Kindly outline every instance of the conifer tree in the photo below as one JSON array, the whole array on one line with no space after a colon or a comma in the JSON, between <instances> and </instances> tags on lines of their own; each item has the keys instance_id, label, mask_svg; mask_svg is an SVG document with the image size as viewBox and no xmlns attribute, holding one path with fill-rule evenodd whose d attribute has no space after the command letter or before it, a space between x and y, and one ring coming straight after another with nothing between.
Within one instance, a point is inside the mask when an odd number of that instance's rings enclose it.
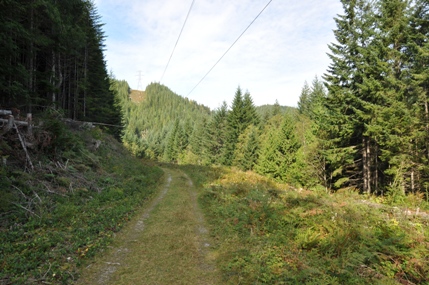
<instances>
[{"instance_id":1,"label":"conifer tree","mask_svg":"<svg viewBox=\"0 0 429 285\"><path fill-rule=\"evenodd\" d=\"M281 114L281 110L280 105L277 99L276 100L274 104L271 116L273 117Z\"/></svg>"},{"instance_id":2,"label":"conifer tree","mask_svg":"<svg viewBox=\"0 0 429 285\"><path fill-rule=\"evenodd\" d=\"M239 137L237 145L234 156L233 166L236 166L242 170L246 171L248 170L252 170L257 162L259 149L258 136L258 130L256 126L250 125Z\"/></svg>"},{"instance_id":3,"label":"conifer tree","mask_svg":"<svg viewBox=\"0 0 429 285\"><path fill-rule=\"evenodd\" d=\"M303 88L302 88L298 103L298 109L300 113L305 115L309 117L310 111L311 110L310 103L311 90L306 80L304 83L304 84Z\"/></svg>"},{"instance_id":4,"label":"conifer tree","mask_svg":"<svg viewBox=\"0 0 429 285\"><path fill-rule=\"evenodd\" d=\"M228 114L228 105L224 101L220 108L215 111L213 116L209 122L207 128L206 140L205 141L206 143L203 147L203 160L207 162L207 164L222 164L223 160L223 156L225 144L226 144L227 136L228 120L227 122Z\"/></svg>"},{"instance_id":5,"label":"conifer tree","mask_svg":"<svg viewBox=\"0 0 429 285\"><path fill-rule=\"evenodd\" d=\"M232 164L233 158L234 153L238 138L242 131L242 126L244 114L243 101L243 96L240 87L238 87L233 100L231 109L228 113L227 120L228 123L227 136L224 149L223 158L222 164L229 166Z\"/></svg>"},{"instance_id":6,"label":"conifer tree","mask_svg":"<svg viewBox=\"0 0 429 285\"><path fill-rule=\"evenodd\" d=\"M250 94L251 93L247 92L244 94L243 101L243 120L241 133L243 133L246 128L250 125L255 125L255 126L259 125L260 121L259 115L257 112Z\"/></svg>"},{"instance_id":7,"label":"conifer tree","mask_svg":"<svg viewBox=\"0 0 429 285\"><path fill-rule=\"evenodd\" d=\"M243 97L240 87L238 87L233 101L231 110L228 114L227 120L228 122L228 127L227 138L224 150L223 157L223 164L230 166L234 159L234 155L239 136L241 135L248 126L252 124L256 125L259 124L260 120L253 103L250 93L246 92Z\"/></svg>"},{"instance_id":8,"label":"conifer tree","mask_svg":"<svg viewBox=\"0 0 429 285\"><path fill-rule=\"evenodd\" d=\"M362 106L363 102L371 100L371 95L361 89L365 76L365 72L370 66L369 58L363 55L372 53L368 52L364 53L366 49L370 48L371 40L374 36L375 26L375 19L371 3L363 0L354 0L350 1L342 0L345 14L335 19L337 24L337 30L334 31L337 41L329 46L332 52L330 56L332 63L324 77L328 84L329 93L326 102L327 106L325 115L320 125L328 136L330 147L326 154L334 184L338 187L350 184L360 185L363 191L370 193L375 180L372 175L374 156L371 152L373 140L365 133L365 126L369 121L368 113L364 111Z\"/></svg>"},{"instance_id":9,"label":"conifer tree","mask_svg":"<svg viewBox=\"0 0 429 285\"><path fill-rule=\"evenodd\" d=\"M283 120L279 129L271 129L266 140L262 143L261 151L256 168L257 172L284 182L294 182L294 172L293 165L296 161L296 155L300 145L295 133L295 124L290 114L285 114Z\"/></svg>"}]
</instances>

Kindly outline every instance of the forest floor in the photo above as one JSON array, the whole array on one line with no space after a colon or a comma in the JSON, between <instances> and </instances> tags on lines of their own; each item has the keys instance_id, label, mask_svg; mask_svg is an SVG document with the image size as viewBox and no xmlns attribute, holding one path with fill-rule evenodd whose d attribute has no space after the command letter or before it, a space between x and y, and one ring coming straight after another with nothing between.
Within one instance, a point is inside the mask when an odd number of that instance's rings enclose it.
<instances>
[{"instance_id":1,"label":"forest floor","mask_svg":"<svg viewBox=\"0 0 429 285\"><path fill-rule=\"evenodd\" d=\"M83 269L77 284L200 284L220 284L220 274L215 265L216 254L212 246L202 211L197 202L197 190L192 181L187 175L178 169L164 168L165 175L164 182L160 185L158 195L137 214L131 222L118 233L110 247L90 264Z\"/></svg>"}]
</instances>

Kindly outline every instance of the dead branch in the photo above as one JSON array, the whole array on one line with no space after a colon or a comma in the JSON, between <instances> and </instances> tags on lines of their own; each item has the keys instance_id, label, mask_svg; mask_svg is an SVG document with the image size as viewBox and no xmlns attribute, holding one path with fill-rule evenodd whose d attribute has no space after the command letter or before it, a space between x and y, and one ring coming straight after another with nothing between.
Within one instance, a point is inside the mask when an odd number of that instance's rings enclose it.
<instances>
[{"instance_id":1,"label":"dead branch","mask_svg":"<svg viewBox=\"0 0 429 285\"><path fill-rule=\"evenodd\" d=\"M45 184L47 183L41 182L46 188L46 192L53 194L55 194L65 197L63 196L67 196L66 195L58 193L49 189L48 185Z\"/></svg>"},{"instance_id":2,"label":"dead branch","mask_svg":"<svg viewBox=\"0 0 429 285\"><path fill-rule=\"evenodd\" d=\"M45 274L43 275L42 279L45 279L47 275L51 269L52 264L49 262L47 263L49 263L49 267Z\"/></svg>"},{"instance_id":3,"label":"dead branch","mask_svg":"<svg viewBox=\"0 0 429 285\"><path fill-rule=\"evenodd\" d=\"M31 168L31 170L34 170L34 166L33 165L30 157L28 153L26 145L23 138L22 137L17 126L15 122L13 123L15 130L16 128L17 133L23 149L24 149L26 156L28 162Z\"/></svg>"},{"instance_id":4,"label":"dead branch","mask_svg":"<svg viewBox=\"0 0 429 285\"><path fill-rule=\"evenodd\" d=\"M25 199L29 199L19 188L14 185L12 185L12 187L19 191L23 196Z\"/></svg>"},{"instance_id":5,"label":"dead branch","mask_svg":"<svg viewBox=\"0 0 429 285\"><path fill-rule=\"evenodd\" d=\"M32 190L35 196L39 201L41 204L42 202L42 201L40 197L37 193L38 192L36 192L33 190Z\"/></svg>"},{"instance_id":6,"label":"dead branch","mask_svg":"<svg viewBox=\"0 0 429 285\"><path fill-rule=\"evenodd\" d=\"M21 205L17 203L13 202L11 203L25 210L31 214L38 217L39 218L41 217L29 209L24 207L24 206Z\"/></svg>"}]
</instances>

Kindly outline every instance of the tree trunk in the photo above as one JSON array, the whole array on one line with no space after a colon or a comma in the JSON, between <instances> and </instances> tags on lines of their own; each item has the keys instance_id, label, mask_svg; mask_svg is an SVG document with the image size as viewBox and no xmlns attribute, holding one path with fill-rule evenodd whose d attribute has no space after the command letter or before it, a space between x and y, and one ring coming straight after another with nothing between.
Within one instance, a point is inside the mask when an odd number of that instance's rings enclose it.
<instances>
[{"instance_id":1,"label":"tree trunk","mask_svg":"<svg viewBox=\"0 0 429 285\"><path fill-rule=\"evenodd\" d=\"M55 51L52 51L52 63L51 76L50 80L51 86L54 86L55 82L56 70L56 58ZM53 104L54 106L57 100L56 95L56 94L55 90L53 90L51 100Z\"/></svg>"},{"instance_id":2,"label":"tree trunk","mask_svg":"<svg viewBox=\"0 0 429 285\"><path fill-rule=\"evenodd\" d=\"M75 75L75 86L74 95L73 113L73 119L76 120L77 120L78 109L78 105L79 87L78 69L77 64L77 59L75 59L75 71L74 69Z\"/></svg>"},{"instance_id":3,"label":"tree trunk","mask_svg":"<svg viewBox=\"0 0 429 285\"><path fill-rule=\"evenodd\" d=\"M426 134L429 134L429 111L428 100L426 99L424 101L425 113L425 117L426 125L425 123ZM429 160L429 141L427 140L426 139L426 145L427 157Z\"/></svg>"},{"instance_id":4,"label":"tree trunk","mask_svg":"<svg viewBox=\"0 0 429 285\"><path fill-rule=\"evenodd\" d=\"M29 72L28 85L28 89L30 93L30 97L31 96L34 90L33 89L34 84L33 80L34 72L34 24L34 1L30 2L32 3L30 13L30 33L31 37L29 51ZM27 98L27 102L29 110L27 110L31 113L32 112L31 97Z\"/></svg>"},{"instance_id":5,"label":"tree trunk","mask_svg":"<svg viewBox=\"0 0 429 285\"><path fill-rule=\"evenodd\" d=\"M85 47L84 66L84 84L85 84L83 92L83 116L85 119L86 115L86 108L87 84L88 80L87 76L88 70L88 46L86 43Z\"/></svg>"},{"instance_id":6,"label":"tree trunk","mask_svg":"<svg viewBox=\"0 0 429 285\"><path fill-rule=\"evenodd\" d=\"M371 154L369 138L364 136L362 139L362 153L363 173L363 192L368 193L366 194L371 194Z\"/></svg>"}]
</instances>

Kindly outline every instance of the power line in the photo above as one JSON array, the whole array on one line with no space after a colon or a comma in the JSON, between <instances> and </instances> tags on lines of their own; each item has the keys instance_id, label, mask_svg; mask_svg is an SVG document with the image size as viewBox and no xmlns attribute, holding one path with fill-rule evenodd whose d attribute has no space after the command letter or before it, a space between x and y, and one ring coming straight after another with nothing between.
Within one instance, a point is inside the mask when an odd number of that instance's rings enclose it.
<instances>
[{"instance_id":1,"label":"power line","mask_svg":"<svg viewBox=\"0 0 429 285\"><path fill-rule=\"evenodd\" d=\"M233 43L219 59L210 69L203 77L194 87L188 94L188 97L198 86L206 77L215 67L223 58L235 44L243 35L258 18L264 11L269 5L273 0L270 0L265 6L259 13L255 18L247 27L239 36Z\"/></svg>"},{"instance_id":2,"label":"power line","mask_svg":"<svg viewBox=\"0 0 429 285\"><path fill-rule=\"evenodd\" d=\"M182 28L180 32L177 40L174 47L167 64L162 75L160 82L162 82L162 80L165 74L170 62L176 48L182 33L187 21L191 11L194 4L195 0L193 0L189 9L188 13L184 22Z\"/></svg>"}]
</instances>

